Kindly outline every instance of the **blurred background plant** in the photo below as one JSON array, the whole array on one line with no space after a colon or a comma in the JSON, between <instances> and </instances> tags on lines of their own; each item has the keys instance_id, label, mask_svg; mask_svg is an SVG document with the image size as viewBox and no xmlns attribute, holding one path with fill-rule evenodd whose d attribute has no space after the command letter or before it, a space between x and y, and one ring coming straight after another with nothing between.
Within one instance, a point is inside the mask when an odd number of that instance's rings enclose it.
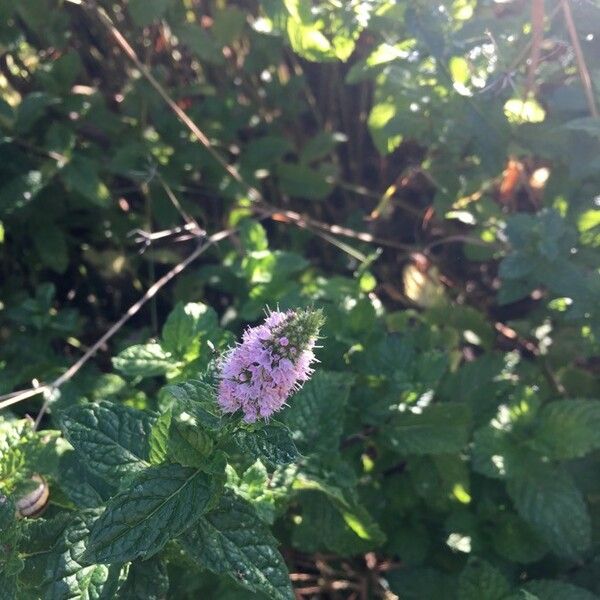
<instances>
[{"instance_id":1,"label":"blurred background plant","mask_svg":"<svg viewBox=\"0 0 600 600\"><path fill-rule=\"evenodd\" d=\"M326 373L311 397L309 421L292 409L288 422L309 462L292 495L282 494L260 465L242 475L263 482L239 484L275 525L299 597L363 598L392 593L402 598L531 598L591 598L598 593L599 435L600 235L600 125L597 84L600 77L600 3L596 0L457 0L431 1L237 0L0 0L0 405L5 419L15 424L28 413L50 431L62 406L110 398L142 410L160 407L163 384L193 378L249 324L261 319L265 307L321 306L327 317L320 358ZM218 598L235 597L221 580L172 577L170 597L194 597L202 587ZM14 392L58 380L61 385L22 400ZM19 480L14 469L0 474L8 490ZM348 394L339 394L339 373L344 373ZM343 503L330 486L349 489Z\"/></svg>"}]
</instances>

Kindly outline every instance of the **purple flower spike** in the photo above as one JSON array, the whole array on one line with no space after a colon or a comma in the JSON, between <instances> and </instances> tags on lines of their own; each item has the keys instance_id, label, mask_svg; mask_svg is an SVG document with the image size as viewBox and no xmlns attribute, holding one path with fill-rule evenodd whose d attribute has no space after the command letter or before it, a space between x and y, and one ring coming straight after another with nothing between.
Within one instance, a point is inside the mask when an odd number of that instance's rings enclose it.
<instances>
[{"instance_id":1,"label":"purple flower spike","mask_svg":"<svg viewBox=\"0 0 600 600\"><path fill-rule=\"evenodd\" d=\"M309 379L313 371L310 366L315 359L313 351L323 319L321 311L309 310L295 311L289 310L285 312L270 312L262 325L246 329L243 335L242 343L231 349L222 359L220 365L220 379L218 401L223 412L231 413L241 409L244 414L244 421L251 423L261 418L266 419L283 408L289 396L300 388L301 384Z\"/></svg>"}]
</instances>

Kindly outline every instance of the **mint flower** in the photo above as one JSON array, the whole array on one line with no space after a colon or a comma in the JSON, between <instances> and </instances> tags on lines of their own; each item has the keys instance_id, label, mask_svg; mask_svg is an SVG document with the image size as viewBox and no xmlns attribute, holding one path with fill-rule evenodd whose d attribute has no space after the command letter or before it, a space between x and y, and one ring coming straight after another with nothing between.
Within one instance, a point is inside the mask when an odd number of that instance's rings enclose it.
<instances>
[{"instance_id":1,"label":"mint flower","mask_svg":"<svg viewBox=\"0 0 600 600\"><path fill-rule=\"evenodd\" d=\"M270 312L262 325L250 328L244 332L242 342L228 352L220 362L220 381L218 393L218 402L222 410L227 413L243 410L245 421L251 423L260 418L266 419L276 412L282 409L291 394L300 388L301 384L309 379L313 371L310 366L315 359L313 350L323 319L321 311L308 309L299 311Z\"/></svg>"}]
</instances>

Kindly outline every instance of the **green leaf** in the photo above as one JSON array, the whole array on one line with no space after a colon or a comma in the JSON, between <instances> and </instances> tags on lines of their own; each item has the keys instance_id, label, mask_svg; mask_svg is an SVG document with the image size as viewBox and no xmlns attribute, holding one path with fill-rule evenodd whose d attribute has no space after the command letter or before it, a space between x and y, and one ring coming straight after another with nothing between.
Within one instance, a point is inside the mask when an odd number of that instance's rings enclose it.
<instances>
[{"instance_id":1,"label":"green leaf","mask_svg":"<svg viewBox=\"0 0 600 600\"><path fill-rule=\"evenodd\" d=\"M394 416L390 424L384 428L382 434L386 442L397 452L405 455L412 454L437 454L458 452L462 450L468 441L470 421L470 412L466 404L452 403L434 404L422 409L418 412L407 410Z\"/></svg>"},{"instance_id":2,"label":"green leaf","mask_svg":"<svg viewBox=\"0 0 600 600\"><path fill-rule=\"evenodd\" d=\"M178 415L174 415L171 421L169 433L168 448L168 454L174 461L186 466L199 467L206 463L206 458L211 452L213 448L213 441L206 431L196 424L192 416L185 412Z\"/></svg>"},{"instance_id":3,"label":"green leaf","mask_svg":"<svg viewBox=\"0 0 600 600\"><path fill-rule=\"evenodd\" d=\"M561 470L556 470L541 464L534 469L530 469L524 474L508 480L507 489L519 514L550 547L557 555L571 558L575 558L589 547L591 540L591 523L587 508L581 493L567 474Z\"/></svg>"},{"instance_id":4,"label":"green leaf","mask_svg":"<svg viewBox=\"0 0 600 600\"><path fill-rule=\"evenodd\" d=\"M179 358L183 358L188 354L198 355L200 338L204 337L217 329L218 323L216 312L211 308L202 303L178 303L167 319L162 331L162 348Z\"/></svg>"},{"instance_id":5,"label":"green leaf","mask_svg":"<svg viewBox=\"0 0 600 600\"><path fill-rule=\"evenodd\" d=\"M274 466L281 465L285 465L295 461L300 457L291 435L290 429L283 425L273 421L268 424L253 430L245 429L241 429L235 432L233 436L233 441L243 453L253 458L260 459Z\"/></svg>"},{"instance_id":6,"label":"green leaf","mask_svg":"<svg viewBox=\"0 0 600 600\"><path fill-rule=\"evenodd\" d=\"M267 232L261 223L253 219L243 219L240 224L240 238L244 247L247 252L259 252L267 251L269 247Z\"/></svg>"},{"instance_id":7,"label":"green leaf","mask_svg":"<svg viewBox=\"0 0 600 600\"><path fill-rule=\"evenodd\" d=\"M535 447L555 459L568 459L581 457L596 449L600 448L600 400L559 400L548 404L543 407L539 416L533 440Z\"/></svg>"},{"instance_id":8,"label":"green leaf","mask_svg":"<svg viewBox=\"0 0 600 600\"><path fill-rule=\"evenodd\" d=\"M282 163L277 166L277 173L282 191L287 194L294 197L312 200L321 200L328 196L333 187L319 171L304 165L288 163Z\"/></svg>"},{"instance_id":9,"label":"green leaf","mask_svg":"<svg viewBox=\"0 0 600 600\"><path fill-rule=\"evenodd\" d=\"M98 164L92 160L76 154L70 162L61 170L61 176L68 190L80 194L98 207L105 208L110 200L110 193L107 187L101 180L97 172Z\"/></svg>"},{"instance_id":10,"label":"green leaf","mask_svg":"<svg viewBox=\"0 0 600 600\"><path fill-rule=\"evenodd\" d=\"M273 483L265 466L259 459L239 477L232 467L228 466L227 470L228 480L226 485L233 490L240 496L251 503L259 516L265 523L273 524L275 517L275 503L278 497L282 495L286 495L287 490L282 494L277 485Z\"/></svg>"},{"instance_id":11,"label":"green leaf","mask_svg":"<svg viewBox=\"0 0 600 600\"><path fill-rule=\"evenodd\" d=\"M88 469L83 461L78 458L77 452L67 452L61 457L59 482L61 488L75 505L82 509L91 508L97 508L103 506L108 498L116 492L115 488L103 480L97 477Z\"/></svg>"},{"instance_id":12,"label":"green leaf","mask_svg":"<svg viewBox=\"0 0 600 600\"><path fill-rule=\"evenodd\" d=\"M191 558L202 566L214 572L227 574L246 588L256 592L262 592L274 600L289 600L294 598L285 563L276 548L276 541L259 518L251 505L231 492L225 492L217 508L200 519L198 523L181 538L180 542Z\"/></svg>"},{"instance_id":13,"label":"green leaf","mask_svg":"<svg viewBox=\"0 0 600 600\"><path fill-rule=\"evenodd\" d=\"M159 464L165 461L168 453L168 447L169 431L173 413L169 410L158 417L156 421L152 427L149 439L149 460L151 464Z\"/></svg>"},{"instance_id":14,"label":"green leaf","mask_svg":"<svg viewBox=\"0 0 600 600\"><path fill-rule=\"evenodd\" d=\"M246 16L245 12L233 6L234 7L228 7L218 11L214 14L214 21L212 29L213 35L220 45L228 45L241 36L246 24Z\"/></svg>"},{"instance_id":15,"label":"green leaf","mask_svg":"<svg viewBox=\"0 0 600 600\"><path fill-rule=\"evenodd\" d=\"M582 131L594 137L600 137L600 118L594 117L586 117L569 121L564 124L562 128L575 131Z\"/></svg>"},{"instance_id":16,"label":"green leaf","mask_svg":"<svg viewBox=\"0 0 600 600\"><path fill-rule=\"evenodd\" d=\"M12 499L0 493L0 585L0 598L6 597L7 600L12 600L17 598L17 577L19 573L23 568L23 563L18 554L18 544L22 534L15 517L15 505Z\"/></svg>"},{"instance_id":17,"label":"green leaf","mask_svg":"<svg viewBox=\"0 0 600 600\"><path fill-rule=\"evenodd\" d=\"M352 378L345 374L335 373L318 370L310 381L306 383L300 391L291 398L290 407L283 412L283 421L291 430L293 439L301 452L311 453L330 452L337 450L343 429L343 423L342 416L348 400Z\"/></svg>"},{"instance_id":18,"label":"green leaf","mask_svg":"<svg viewBox=\"0 0 600 600\"><path fill-rule=\"evenodd\" d=\"M323 131L322 131L309 140L303 148L300 154L300 161L305 164L308 164L317 160L319 160L329 155L334 149L337 144L345 140L345 136L343 134L339 134Z\"/></svg>"},{"instance_id":19,"label":"green leaf","mask_svg":"<svg viewBox=\"0 0 600 600\"><path fill-rule=\"evenodd\" d=\"M547 553L548 548L524 521L515 514L504 512L495 517L494 533L492 540L495 551L506 560L523 564L528 564L539 560Z\"/></svg>"},{"instance_id":20,"label":"green leaf","mask_svg":"<svg viewBox=\"0 0 600 600\"><path fill-rule=\"evenodd\" d=\"M501 600L511 591L507 580L497 569L487 562L480 559L471 559L459 577L458 588L458 600L481 600L484 598L487 600Z\"/></svg>"},{"instance_id":21,"label":"green leaf","mask_svg":"<svg viewBox=\"0 0 600 600\"><path fill-rule=\"evenodd\" d=\"M529 468L534 469L539 462L539 456L527 448L509 431L497 428L491 425L487 425L474 432L473 443L471 451L471 458L474 471L489 477L498 479L509 478L525 474Z\"/></svg>"},{"instance_id":22,"label":"green leaf","mask_svg":"<svg viewBox=\"0 0 600 600\"><path fill-rule=\"evenodd\" d=\"M139 558L148 558L159 552L168 541L176 537L193 524L207 511L212 508L224 483L224 477L210 475L201 471L173 464L168 464L149 468L139 473L132 481L129 487L110 500L104 513L94 524L84 558L87 563L98 562L122 563Z\"/></svg>"},{"instance_id":23,"label":"green leaf","mask_svg":"<svg viewBox=\"0 0 600 600\"><path fill-rule=\"evenodd\" d=\"M38 228L33 239L36 249L41 260L42 264L61 274L65 272L68 266L69 262L68 246L62 230L55 225L49 224L43 226Z\"/></svg>"},{"instance_id":24,"label":"green leaf","mask_svg":"<svg viewBox=\"0 0 600 600\"><path fill-rule=\"evenodd\" d=\"M108 402L75 406L61 413L60 418L61 427L67 439L79 454L79 459L84 461L86 468L108 481L118 485L123 477L136 473L148 466L149 452L149 437L154 419L150 414L129 407Z\"/></svg>"},{"instance_id":25,"label":"green leaf","mask_svg":"<svg viewBox=\"0 0 600 600\"><path fill-rule=\"evenodd\" d=\"M403 568L386 574L386 578L389 583L391 590L403 600L451 600L456 598L456 583L451 577L439 571L429 568Z\"/></svg>"},{"instance_id":26,"label":"green leaf","mask_svg":"<svg viewBox=\"0 0 600 600\"><path fill-rule=\"evenodd\" d=\"M221 429L223 423L223 419L216 402L216 396L215 389L210 385L204 382L197 380L192 380L182 383L169 385L164 388L165 393L174 399L173 407L174 413L187 412L193 418L196 425L210 432L216 432Z\"/></svg>"},{"instance_id":27,"label":"green leaf","mask_svg":"<svg viewBox=\"0 0 600 600\"><path fill-rule=\"evenodd\" d=\"M159 558L155 557L144 561L139 560L134 562L130 565L128 576L126 582L117 597L121 600L161 600L167 597L169 586L169 580L166 563Z\"/></svg>"},{"instance_id":28,"label":"green leaf","mask_svg":"<svg viewBox=\"0 0 600 600\"><path fill-rule=\"evenodd\" d=\"M89 533L89 528L95 517L94 513L80 513L70 520L68 525L60 534L56 542L46 549L33 553L26 558L25 565L27 576L24 581L24 585L31 587L46 600L70 600L74 598L85 600L112 600L121 582L121 565L110 566L99 564L85 565L82 558Z\"/></svg>"},{"instance_id":29,"label":"green leaf","mask_svg":"<svg viewBox=\"0 0 600 600\"><path fill-rule=\"evenodd\" d=\"M370 548L377 547L385 541L385 535L381 530L379 526L369 513L358 501L355 489L347 487L343 488L329 481L325 478L306 471L298 472L293 484L293 490L311 490L323 492L332 502L349 528L359 538L368 543ZM336 474L338 478L343 477L343 464L339 464L339 470Z\"/></svg>"},{"instance_id":30,"label":"green leaf","mask_svg":"<svg viewBox=\"0 0 600 600\"><path fill-rule=\"evenodd\" d=\"M335 55L330 42L314 24L305 24L293 18L289 18L287 24L287 32L291 47L294 51L303 58L310 61L323 61L335 59Z\"/></svg>"},{"instance_id":31,"label":"green leaf","mask_svg":"<svg viewBox=\"0 0 600 600\"><path fill-rule=\"evenodd\" d=\"M559 581L543 580L537 580L526 583L523 587L524 590L541 600L599 600L597 595L583 588L567 583Z\"/></svg>"},{"instance_id":32,"label":"green leaf","mask_svg":"<svg viewBox=\"0 0 600 600\"><path fill-rule=\"evenodd\" d=\"M112 359L113 365L116 369L128 376L149 377L159 375L163 375L179 365L178 361L163 349L161 345L154 343L147 343L149 344L131 346Z\"/></svg>"},{"instance_id":33,"label":"green leaf","mask_svg":"<svg viewBox=\"0 0 600 600\"><path fill-rule=\"evenodd\" d=\"M128 5L127 3L128 10L135 24L142 27L150 24L156 19L160 18L166 11L169 4L169 0L129 0Z\"/></svg>"}]
</instances>

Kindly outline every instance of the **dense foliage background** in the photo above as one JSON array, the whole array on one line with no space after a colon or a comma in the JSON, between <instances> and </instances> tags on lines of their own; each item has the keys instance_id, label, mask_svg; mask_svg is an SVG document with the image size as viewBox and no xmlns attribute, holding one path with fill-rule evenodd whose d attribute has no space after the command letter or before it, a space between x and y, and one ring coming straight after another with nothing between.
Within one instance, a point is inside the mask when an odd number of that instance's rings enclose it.
<instances>
[{"instance_id":1,"label":"dense foliage background","mask_svg":"<svg viewBox=\"0 0 600 600\"><path fill-rule=\"evenodd\" d=\"M600 220L600 2L596 0L21 0L0 2L0 598L340 598L589 600L600 596L600 276L599 272ZM214 411L214 359L263 314L265 307L319 306L326 315L317 373L274 422L250 428Z\"/></svg>"}]
</instances>

